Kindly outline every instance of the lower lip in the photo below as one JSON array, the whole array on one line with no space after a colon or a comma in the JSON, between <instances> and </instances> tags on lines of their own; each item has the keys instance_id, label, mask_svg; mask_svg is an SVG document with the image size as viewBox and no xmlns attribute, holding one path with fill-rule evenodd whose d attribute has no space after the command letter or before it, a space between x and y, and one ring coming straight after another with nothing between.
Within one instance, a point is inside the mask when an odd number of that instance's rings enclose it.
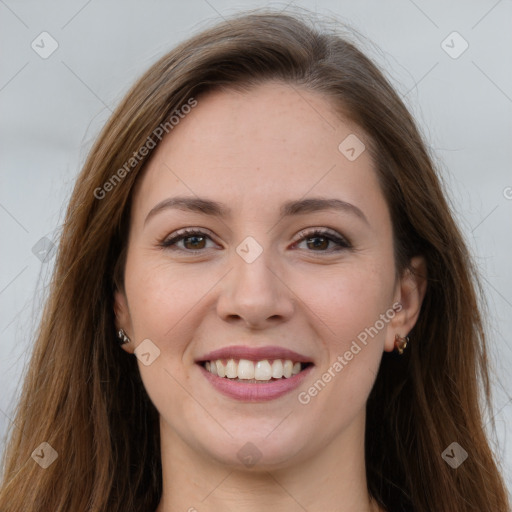
<instances>
[{"instance_id":1,"label":"lower lip","mask_svg":"<svg viewBox=\"0 0 512 512\"><path fill-rule=\"evenodd\" d=\"M298 387L308 375L314 366L310 365L305 369L289 378L284 378L266 383L244 383L215 375L208 371L201 365L199 366L203 374L213 386L221 393L227 396L241 401L254 402L262 402L272 400L280 397L290 392Z\"/></svg>"}]
</instances>

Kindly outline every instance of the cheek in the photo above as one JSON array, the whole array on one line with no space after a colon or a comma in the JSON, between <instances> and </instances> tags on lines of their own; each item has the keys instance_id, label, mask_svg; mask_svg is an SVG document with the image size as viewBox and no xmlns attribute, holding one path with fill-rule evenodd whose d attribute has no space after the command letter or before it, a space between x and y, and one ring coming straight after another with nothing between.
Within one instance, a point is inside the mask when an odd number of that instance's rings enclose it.
<instances>
[{"instance_id":1,"label":"cheek","mask_svg":"<svg viewBox=\"0 0 512 512\"><path fill-rule=\"evenodd\" d=\"M315 314L313 318L320 338L324 345L327 359L323 360L313 387L304 390L303 403L309 400L320 410L326 410L330 421L337 425L343 424L356 415L364 406L375 380L382 356L386 329L393 316L388 313L392 305L394 276L388 261L382 259L378 262L367 262L363 265L348 266L343 269L338 268L329 279L308 279L302 283L301 295L310 298L305 302Z\"/></svg>"},{"instance_id":2,"label":"cheek","mask_svg":"<svg viewBox=\"0 0 512 512\"><path fill-rule=\"evenodd\" d=\"M178 331L182 334L183 327L187 323L181 321L201 301L213 284L213 279L208 279L208 273L202 272L201 276L193 277L190 273L185 274L165 263L152 262L150 257L134 257L132 261L127 263L127 293L130 298L130 311L133 327L137 338L146 337L165 343L167 339L173 338L172 333ZM178 336L179 340L184 336Z\"/></svg>"},{"instance_id":3,"label":"cheek","mask_svg":"<svg viewBox=\"0 0 512 512\"><path fill-rule=\"evenodd\" d=\"M159 354L150 365L143 364L142 359L137 361L142 381L151 400L159 411L173 411L179 414L184 414L184 406L189 398L185 390L191 387L187 373L183 371L183 360L187 345L194 334L194 322L189 321L196 306L212 285L208 283L208 279L198 280L173 269L166 263L152 261L151 257L141 251L140 255L133 255L127 260L126 273L126 289L129 300L130 312L136 344L148 339L158 348Z\"/></svg>"},{"instance_id":4,"label":"cheek","mask_svg":"<svg viewBox=\"0 0 512 512\"><path fill-rule=\"evenodd\" d=\"M357 264L336 268L329 274L317 272L316 275L310 274L297 281L298 289L298 295L315 314L313 318L318 318L317 325L331 342L331 347L341 350L361 332L375 324L383 313L391 307L393 295L393 275L386 262L362 264L360 260Z\"/></svg>"}]
</instances>

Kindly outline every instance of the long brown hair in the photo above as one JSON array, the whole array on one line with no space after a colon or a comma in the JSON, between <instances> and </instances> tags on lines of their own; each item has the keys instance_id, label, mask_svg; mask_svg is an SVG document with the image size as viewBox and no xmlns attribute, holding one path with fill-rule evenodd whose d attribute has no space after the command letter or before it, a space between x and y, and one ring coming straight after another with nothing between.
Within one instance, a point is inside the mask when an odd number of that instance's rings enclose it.
<instances>
[{"instance_id":1,"label":"long brown hair","mask_svg":"<svg viewBox=\"0 0 512 512\"><path fill-rule=\"evenodd\" d=\"M145 392L135 358L120 350L114 324L113 291L122 288L131 192L159 140L156 129L166 123L170 133L169 118L193 98L200 102L201 93L216 88L247 87L270 80L285 82L298 90L311 90L330 98L340 113L359 125L369 138L371 151L392 217L397 272L405 271L412 256L425 255L429 282L418 322L410 334L413 341L402 358L386 353L367 403L366 456L369 493L390 512L503 512L509 509L508 496L484 431L483 406L491 406L488 364L479 301L479 286L471 258L454 220L429 154L409 112L380 70L348 40L313 27L309 18L260 10L234 16L186 41L159 60L136 83L112 115L92 149L75 185L61 236L53 278L5 452L0 502L2 512L70 511L77 512L146 512L157 508L162 490L158 414ZM455 470L444 461L441 454L455 440L469 453L467 460ZM43 470L30 455L44 441L59 454L55 462ZM152 147L134 162L129 159L143 147Z\"/></svg>"}]
</instances>

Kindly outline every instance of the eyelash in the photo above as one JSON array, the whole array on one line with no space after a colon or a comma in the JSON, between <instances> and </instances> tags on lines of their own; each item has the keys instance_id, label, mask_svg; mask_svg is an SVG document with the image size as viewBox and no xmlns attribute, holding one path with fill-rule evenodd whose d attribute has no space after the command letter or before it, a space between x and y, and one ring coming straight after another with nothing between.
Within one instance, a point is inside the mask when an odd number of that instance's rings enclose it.
<instances>
[{"instance_id":1,"label":"eyelash","mask_svg":"<svg viewBox=\"0 0 512 512\"><path fill-rule=\"evenodd\" d=\"M350 242L336 233L336 232L330 229L323 229L315 228L311 230L303 230L297 235L300 237L294 245L311 238L324 238L339 245L335 250L318 251L307 251L310 252L331 253L352 248ZM179 231L173 236L159 242L159 246L165 249L172 250L178 250L193 254L198 254L206 249L191 250L178 248L173 248L172 246L181 241L190 237L197 236L211 238L206 232L195 229L184 229Z\"/></svg>"}]
</instances>

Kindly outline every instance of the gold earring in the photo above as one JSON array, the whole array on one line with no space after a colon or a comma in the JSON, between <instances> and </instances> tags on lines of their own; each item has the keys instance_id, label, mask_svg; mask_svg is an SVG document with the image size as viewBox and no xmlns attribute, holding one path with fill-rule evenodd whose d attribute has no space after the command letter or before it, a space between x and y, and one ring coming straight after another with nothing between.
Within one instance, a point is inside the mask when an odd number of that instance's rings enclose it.
<instances>
[{"instance_id":1,"label":"gold earring","mask_svg":"<svg viewBox=\"0 0 512 512\"><path fill-rule=\"evenodd\" d=\"M409 337L408 336L402 337L396 333L395 338L395 343L394 341L395 348L401 356L403 353L405 348L406 348L409 341Z\"/></svg>"},{"instance_id":2,"label":"gold earring","mask_svg":"<svg viewBox=\"0 0 512 512\"><path fill-rule=\"evenodd\" d=\"M127 335L125 333L123 329L120 329L118 332L118 338L122 339L121 343L120 344L122 345L130 342L131 341Z\"/></svg>"}]
</instances>

